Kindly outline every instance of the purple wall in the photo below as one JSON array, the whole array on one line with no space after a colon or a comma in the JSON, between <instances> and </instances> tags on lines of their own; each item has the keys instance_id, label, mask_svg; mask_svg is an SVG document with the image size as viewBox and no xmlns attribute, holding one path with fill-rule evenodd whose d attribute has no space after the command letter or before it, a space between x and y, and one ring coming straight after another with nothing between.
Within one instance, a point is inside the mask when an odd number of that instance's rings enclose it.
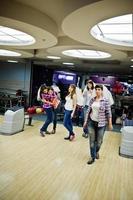
<instances>
[{"instance_id":1,"label":"purple wall","mask_svg":"<svg viewBox=\"0 0 133 200\"><path fill-rule=\"evenodd\" d=\"M94 75L89 78L95 83L103 84L108 85L112 87L115 83L117 79L116 77L110 76L102 76Z\"/></svg>"}]
</instances>

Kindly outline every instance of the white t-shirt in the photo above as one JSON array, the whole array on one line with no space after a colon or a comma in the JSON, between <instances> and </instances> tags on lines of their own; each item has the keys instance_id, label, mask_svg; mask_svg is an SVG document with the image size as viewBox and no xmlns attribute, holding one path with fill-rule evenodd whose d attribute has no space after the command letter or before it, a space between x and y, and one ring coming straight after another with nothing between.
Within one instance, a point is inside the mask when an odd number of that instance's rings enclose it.
<instances>
[{"instance_id":1,"label":"white t-shirt","mask_svg":"<svg viewBox=\"0 0 133 200\"><path fill-rule=\"evenodd\" d=\"M94 101L92 105L92 111L91 116L90 116L92 120L98 122L99 121L98 117L99 115L100 101Z\"/></svg>"},{"instance_id":2,"label":"white t-shirt","mask_svg":"<svg viewBox=\"0 0 133 200\"><path fill-rule=\"evenodd\" d=\"M77 105L82 106L83 106L83 97L82 90L80 88L76 87L76 91L77 99Z\"/></svg>"},{"instance_id":3,"label":"white t-shirt","mask_svg":"<svg viewBox=\"0 0 133 200\"><path fill-rule=\"evenodd\" d=\"M86 86L83 92L83 99L84 99L83 103L84 107L86 104L88 106L92 97L92 94L94 97L93 92L92 90L88 90Z\"/></svg>"},{"instance_id":4,"label":"white t-shirt","mask_svg":"<svg viewBox=\"0 0 133 200\"><path fill-rule=\"evenodd\" d=\"M65 100L66 98L65 109L70 111L73 110L73 100L70 96L66 96Z\"/></svg>"}]
</instances>

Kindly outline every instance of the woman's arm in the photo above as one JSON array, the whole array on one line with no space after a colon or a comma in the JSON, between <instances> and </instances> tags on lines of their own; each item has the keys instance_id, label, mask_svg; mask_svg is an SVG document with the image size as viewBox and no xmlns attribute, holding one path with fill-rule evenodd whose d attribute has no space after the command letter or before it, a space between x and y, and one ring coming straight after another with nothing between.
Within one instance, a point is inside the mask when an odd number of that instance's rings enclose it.
<instances>
[{"instance_id":1,"label":"woman's arm","mask_svg":"<svg viewBox=\"0 0 133 200\"><path fill-rule=\"evenodd\" d=\"M83 97L86 97L87 95L87 89L86 88L84 89L82 95L83 93Z\"/></svg>"},{"instance_id":2,"label":"woman's arm","mask_svg":"<svg viewBox=\"0 0 133 200\"><path fill-rule=\"evenodd\" d=\"M89 119L92 109L91 107L93 102L94 102L94 98L92 98L89 103L88 107L85 118L83 126L85 128L87 126Z\"/></svg>"},{"instance_id":3,"label":"woman's arm","mask_svg":"<svg viewBox=\"0 0 133 200\"><path fill-rule=\"evenodd\" d=\"M72 117L73 117L76 109L77 101L77 97L75 93L73 96L73 110L71 116Z\"/></svg>"},{"instance_id":4,"label":"woman's arm","mask_svg":"<svg viewBox=\"0 0 133 200\"><path fill-rule=\"evenodd\" d=\"M106 100L105 109L106 114L108 121L109 130L112 130L113 129L112 122L112 118L111 107L108 100Z\"/></svg>"},{"instance_id":5,"label":"woman's arm","mask_svg":"<svg viewBox=\"0 0 133 200\"><path fill-rule=\"evenodd\" d=\"M37 95L37 101L41 101L41 86L38 90Z\"/></svg>"},{"instance_id":6,"label":"woman's arm","mask_svg":"<svg viewBox=\"0 0 133 200\"><path fill-rule=\"evenodd\" d=\"M113 128L112 123L112 118L109 118L108 121L108 125L110 132Z\"/></svg>"}]
</instances>

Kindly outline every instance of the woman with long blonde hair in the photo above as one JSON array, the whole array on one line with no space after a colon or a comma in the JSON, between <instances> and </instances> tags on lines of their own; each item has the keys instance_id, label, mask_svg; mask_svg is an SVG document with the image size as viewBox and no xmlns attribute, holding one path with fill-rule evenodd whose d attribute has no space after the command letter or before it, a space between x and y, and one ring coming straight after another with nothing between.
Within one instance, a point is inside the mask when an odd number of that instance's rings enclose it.
<instances>
[{"instance_id":1,"label":"woman with long blonde hair","mask_svg":"<svg viewBox=\"0 0 133 200\"><path fill-rule=\"evenodd\" d=\"M63 138L66 140L68 140L72 141L75 137L75 135L73 131L72 118L73 118L76 107L77 102L76 91L76 85L72 84L71 84L68 89L68 94L65 99L66 99L65 108L64 122L63 123L65 127L69 132L69 133L68 137Z\"/></svg>"}]
</instances>

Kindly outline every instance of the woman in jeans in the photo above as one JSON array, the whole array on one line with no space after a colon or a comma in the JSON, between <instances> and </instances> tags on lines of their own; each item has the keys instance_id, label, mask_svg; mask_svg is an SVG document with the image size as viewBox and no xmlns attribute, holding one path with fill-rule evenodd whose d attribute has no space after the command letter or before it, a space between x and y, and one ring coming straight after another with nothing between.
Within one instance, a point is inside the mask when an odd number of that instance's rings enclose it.
<instances>
[{"instance_id":1,"label":"woman in jeans","mask_svg":"<svg viewBox=\"0 0 133 200\"><path fill-rule=\"evenodd\" d=\"M84 109L84 118L85 120L86 113L88 109L88 106L94 92L93 93L94 89L94 82L92 80L88 80L87 83L87 84L83 92L84 106L83 111ZM88 138L88 133L89 135L88 131L88 127L84 128L83 131L84 133L82 135L83 137Z\"/></svg>"},{"instance_id":2,"label":"woman in jeans","mask_svg":"<svg viewBox=\"0 0 133 200\"><path fill-rule=\"evenodd\" d=\"M40 131L41 136L43 137L46 135L44 134L50 133L47 130L47 129L49 125L53 120L53 101L56 97L57 99L57 97L52 88L50 87L46 87L46 85L43 89L43 93L41 94L41 98L43 103L43 107L46 113L46 115L47 117L45 122L41 128Z\"/></svg>"},{"instance_id":3,"label":"woman in jeans","mask_svg":"<svg viewBox=\"0 0 133 200\"><path fill-rule=\"evenodd\" d=\"M76 107L77 102L76 93L76 86L73 84L72 83L69 87L68 92L70 93L66 96L65 111L64 120L64 124L65 128L69 131L69 133L68 137L63 138L66 140L68 140L72 141L75 137L75 135L73 131L72 118L73 118Z\"/></svg>"},{"instance_id":4,"label":"woman in jeans","mask_svg":"<svg viewBox=\"0 0 133 200\"><path fill-rule=\"evenodd\" d=\"M103 138L106 127L106 121L108 121L109 129L110 130L112 130L112 122L111 107L108 100L107 99L103 97L103 86L101 85L96 85L95 88L96 96L90 100L89 106L87 112L84 124L84 129L88 124L89 131L90 149L91 158L90 159L87 163L87 164L91 164L94 163L95 159L99 159L99 151L101 147L102 141L103 143Z\"/></svg>"}]
</instances>

